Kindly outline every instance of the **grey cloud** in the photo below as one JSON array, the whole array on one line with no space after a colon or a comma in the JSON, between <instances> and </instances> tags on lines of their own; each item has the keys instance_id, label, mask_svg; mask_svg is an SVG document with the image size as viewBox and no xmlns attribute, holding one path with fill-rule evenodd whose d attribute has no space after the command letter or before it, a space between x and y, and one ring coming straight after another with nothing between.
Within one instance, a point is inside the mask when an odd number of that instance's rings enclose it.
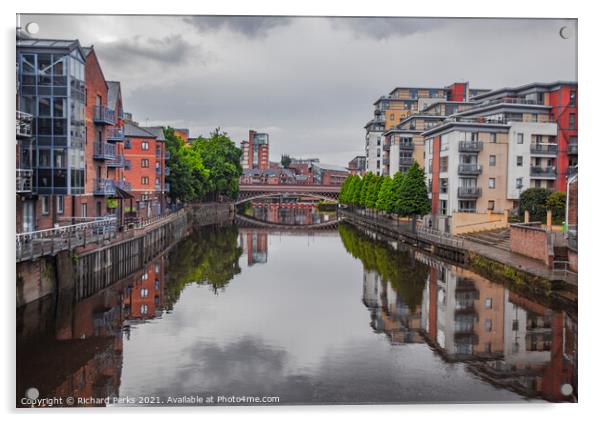
<instances>
[{"instance_id":1,"label":"grey cloud","mask_svg":"<svg viewBox=\"0 0 602 422\"><path fill-rule=\"evenodd\" d=\"M99 53L103 59L113 63L125 64L130 63L134 63L141 59L147 61L153 61L162 63L177 64L186 61L189 53L193 46L183 39L184 38L179 34L158 38L135 36L129 39L125 39L113 42L103 42L95 44L95 48Z\"/></svg>"},{"instance_id":2,"label":"grey cloud","mask_svg":"<svg viewBox=\"0 0 602 422\"><path fill-rule=\"evenodd\" d=\"M284 26L289 25L291 21L289 17L265 16L193 16L183 18L184 21L192 25L200 32L204 32L214 30L219 30L224 28L244 35L253 38L266 36L270 30L279 26Z\"/></svg>"},{"instance_id":3,"label":"grey cloud","mask_svg":"<svg viewBox=\"0 0 602 422\"><path fill-rule=\"evenodd\" d=\"M347 18L330 18L331 23L335 29L346 29L352 31L356 36L370 38L379 40L386 39L397 36L406 36L422 32L428 32L445 26L449 21L444 19L430 18L409 18L387 17L351 17Z\"/></svg>"}]
</instances>

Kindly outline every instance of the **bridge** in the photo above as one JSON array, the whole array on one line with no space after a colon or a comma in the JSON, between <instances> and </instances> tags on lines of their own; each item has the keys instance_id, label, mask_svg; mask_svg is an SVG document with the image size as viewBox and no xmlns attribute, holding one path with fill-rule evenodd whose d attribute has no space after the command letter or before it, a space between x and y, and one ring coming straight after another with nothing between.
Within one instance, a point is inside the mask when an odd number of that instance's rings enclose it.
<instances>
[{"instance_id":1,"label":"bridge","mask_svg":"<svg viewBox=\"0 0 602 422\"><path fill-rule=\"evenodd\" d=\"M287 195L292 195L307 196L337 202L341 187L340 186L324 185L280 184L276 185L260 184L241 184L239 187L239 193L236 201L236 205L246 202L254 200Z\"/></svg>"}]
</instances>

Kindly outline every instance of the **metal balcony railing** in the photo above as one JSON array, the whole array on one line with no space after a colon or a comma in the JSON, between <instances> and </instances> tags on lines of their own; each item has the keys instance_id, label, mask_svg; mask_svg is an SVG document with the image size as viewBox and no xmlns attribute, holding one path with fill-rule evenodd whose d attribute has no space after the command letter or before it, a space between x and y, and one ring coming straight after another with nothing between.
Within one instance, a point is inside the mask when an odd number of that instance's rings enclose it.
<instances>
[{"instance_id":1,"label":"metal balcony railing","mask_svg":"<svg viewBox=\"0 0 602 422\"><path fill-rule=\"evenodd\" d=\"M555 178L556 176L556 168L554 167L531 167L530 170L530 175L533 177L546 177L546 178L550 177Z\"/></svg>"},{"instance_id":2,"label":"metal balcony railing","mask_svg":"<svg viewBox=\"0 0 602 422\"><path fill-rule=\"evenodd\" d=\"M400 165L404 165L408 166L413 164L413 160L414 161L412 157L400 157L399 161Z\"/></svg>"},{"instance_id":3,"label":"metal balcony railing","mask_svg":"<svg viewBox=\"0 0 602 422\"><path fill-rule=\"evenodd\" d=\"M29 169L16 169L16 193L28 193L32 192L32 188L33 170Z\"/></svg>"},{"instance_id":4,"label":"metal balcony railing","mask_svg":"<svg viewBox=\"0 0 602 422\"><path fill-rule=\"evenodd\" d=\"M51 229L16 234L16 256L18 262L28 259L32 259L46 255L52 255L63 250L70 250L76 247L103 240L113 238L115 234L117 221L115 216L111 216L100 218L92 218L85 222L60 227Z\"/></svg>"},{"instance_id":5,"label":"metal balcony railing","mask_svg":"<svg viewBox=\"0 0 602 422\"><path fill-rule=\"evenodd\" d=\"M458 167L458 172L459 174L472 175L477 175L481 173L482 171L482 166L478 164L460 164Z\"/></svg>"},{"instance_id":6,"label":"metal balcony railing","mask_svg":"<svg viewBox=\"0 0 602 422\"><path fill-rule=\"evenodd\" d=\"M535 143L530 145L530 150L532 154L537 155L556 155L558 150L558 146L555 144L549 144Z\"/></svg>"},{"instance_id":7,"label":"metal balcony railing","mask_svg":"<svg viewBox=\"0 0 602 422\"><path fill-rule=\"evenodd\" d=\"M482 192L481 188L475 187L459 187L458 190L458 198L475 198L475 199L480 197Z\"/></svg>"},{"instance_id":8,"label":"metal balcony railing","mask_svg":"<svg viewBox=\"0 0 602 422\"><path fill-rule=\"evenodd\" d=\"M113 195L116 191L115 187L116 185L114 179L94 179L94 186L93 191L94 195Z\"/></svg>"},{"instance_id":9,"label":"metal balcony railing","mask_svg":"<svg viewBox=\"0 0 602 422\"><path fill-rule=\"evenodd\" d=\"M107 128L106 133L106 137L107 141L119 142L124 140L125 138L125 133L123 128L115 127L110 127L112 128Z\"/></svg>"},{"instance_id":10,"label":"metal balcony railing","mask_svg":"<svg viewBox=\"0 0 602 422\"><path fill-rule=\"evenodd\" d=\"M577 173L578 171L578 166L569 166L567 169L567 176L571 176Z\"/></svg>"},{"instance_id":11,"label":"metal balcony railing","mask_svg":"<svg viewBox=\"0 0 602 422\"><path fill-rule=\"evenodd\" d=\"M383 150L388 152L389 150L390 152L391 147L390 143L385 142L383 145Z\"/></svg>"},{"instance_id":12,"label":"metal balcony railing","mask_svg":"<svg viewBox=\"0 0 602 422\"><path fill-rule=\"evenodd\" d=\"M165 170L165 174L166 176L170 176L171 172L169 167L166 167Z\"/></svg>"},{"instance_id":13,"label":"metal balcony railing","mask_svg":"<svg viewBox=\"0 0 602 422\"><path fill-rule=\"evenodd\" d=\"M390 162L389 158L383 158L383 165L387 166L391 163Z\"/></svg>"},{"instance_id":14,"label":"metal balcony railing","mask_svg":"<svg viewBox=\"0 0 602 422\"><path fill-rule=\"evenodd\" d=\"M116 122L116 115L115 111L107 107L103 106L95 105L93 111L93 120L95 124L104 125L114 125Z\"/></svg>"},{"instance_id":15,"label":"metal balcony railing","mask_svg":"<svg viewBox=\"0 0 602 422\"><path fill-rule=\"evenodd\" d=\"M568 154L574 155L578 155L578 147L577 143L569 143L568 148Z\"/></svg>"},{"instance_id":16,"label":"metal balcony railing","mask_svg":"<svg viewBox=\"0 0 602 422\"><path fill-rule=\"evenodd\" d=\"M115 181L115 185L121 189L127 191L131 191L131 183L123 180L117 180L119 181Z\"/></svg>"},{"instance_id":17,"label":"metal balcony railing","mask_svg":"<svg viewBox=\"0 0 602 422\"><path fill-rule=\"evenodd\" d=\"M458 151L461 152L478 152L482 150L483 146L483 142L475 141L460 141L458 145Z\"/></svg>"},{"instance_id":18,"label":"metal balcony railing","mask_svg":"<svg viewBox=\"0 0 602 422\"><path fill-rule=\"evenodd\" d=\"M170 151L166 150L164 154L164 158L165 160L169 160L171 157Z\"/></svg>"},{"instance_id":19,"label":"metal balcony railing","mask_svg":"<svg viewBox=\"0 0 602 422\"><path fill-rule=\"evenodd\" d=\"M401 142L399 145L400 150L407 151L413 151L414 147L413 143L405 142Z\"/></svg>"},{"instance_id":20,"label":"metal balcony railing","mask_svg":"<svg viewBox=\"0 0 602 422\"><path fill-rule=\"evenodd\" d=\"M16 135L19 137L32 137L32 127L33 115L19 111L16 111Z\"/></svg>"},{"instance_id":21,"label":"metal balcony railing","mask_svg":"<svg viewBox=\"0 0 602 422\"><path fill-rule=\"evenodd\" d=\"M110 160L106 163L108 167L117 168L121 168L125 167L125 157L122 155L117 155L114 160Z\"/></svg>"},{"instance_id":22,"label":"metal balcony railing","mask_svg":"<svg viewBox=\"0 0 602 422\"><path fill-rule=\"evenodd\" d=\"M99 142L95 142L93 146L93 158L99 160L114 160L116 157L116 146L112 144L105 143Z\"/></svg>"}]
</instances>

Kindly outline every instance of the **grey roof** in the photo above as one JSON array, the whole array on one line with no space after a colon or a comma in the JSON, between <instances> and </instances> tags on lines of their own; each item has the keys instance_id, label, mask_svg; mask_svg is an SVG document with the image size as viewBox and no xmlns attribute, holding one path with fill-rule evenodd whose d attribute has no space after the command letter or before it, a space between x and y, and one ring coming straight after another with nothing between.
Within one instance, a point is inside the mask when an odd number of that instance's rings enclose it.
<instances>
[{"instance_id":1,"label":"grey roof","mask_svg":"<svg viewBox=\"0 0 602 422\"><path fill-rule=\"evenodd\" d=\"M147 130L131 123L125 123L124 126L125 132L125 136L128 137L151 138L155 138L157 136Z\"/></svg>"},{"instance_id":2,"label":"grey roof","mask_svg":"<svg viewBox=\"0 0 602 422\"><path fill-rule=\"evenodd\" d=\"M82 51L83 51L85 56L88 56L93 49L93 47L82 47Z\"/></svg>"},{"instance_id":3,"label":"grey roof","mask_svg":"<svg viewBox=\"0 0 602 422\"><path fill-rule=\"evenodd\" d=\"M116 110L117 101L119 97L120 91L120 82L116 81L107 81L108 89L108 97L107 99L108 107L114 110Z\"/></svg>"},{"instance_id":4,"label":"grey roof","mask_svg":"<svg viewBox=\"0 0 602 422\"><path fill-rule=\"evenodd\" d=\"M243 176L258 176L261 174L261 170L253 168L251 169L244 169L243 172Z\"/></svg>"},{"instance_id":5,"label":"grey roof","mask_svg":"<svg viewBox=\"0 0 602 422\"><path fill-rule=\"evenodd\" d=\"M538 87L546 88L550 88L561 85L577 85L577 81L556 81L554 82L535 82L516 87L506 87L494 90L481 94L471 97L471 101L479 101L485 98L498 95L503 93L510 92L514 93L531 89Z\"/></svg>"},{"instance_id":6,"label":"grey roof","mask_svg":"<svg viewBox=\"0 0 602 422\"><path fill-rule=\"evenodd\" d=\"M27 38L17 37L16 44L17 48L44 49L66 49L69 51L78 50L84 60L86 55L77 39L73 40L46 39L32 38Z\"/></svg>"},{"instance_id":7,"label":"grey roof","mask_svg":"<svg viewBox=\"0 0 602 422\"><path fill-rule=\"evenodd\" d=\"M147 130L145 131L149 132L155 136L157 141L165 141L165 139L163 130L164 128L160 126L153 126L151 127L142 127L142 129Z\"/></svg>"}]
</instances>

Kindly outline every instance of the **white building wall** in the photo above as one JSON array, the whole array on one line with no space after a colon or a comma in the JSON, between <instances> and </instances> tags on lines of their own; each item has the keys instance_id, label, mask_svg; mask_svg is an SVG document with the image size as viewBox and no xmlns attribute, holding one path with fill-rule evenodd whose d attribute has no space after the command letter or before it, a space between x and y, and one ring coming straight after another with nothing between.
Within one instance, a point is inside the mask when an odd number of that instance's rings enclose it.
<instances>
[{"instance_id":1,"label":"white building wall","mask_svg":"<svg viewBox=\"0 0 602 422\"><path fill-rule=\"evenodd\" d=\"M529 188L531 183L530 176L530 164L531 158L530 147L532 135L540 135L557 136L557 123L513 122L510 126L508 144L509 142L508 153L508 167L507 198L515 200L519 199L520 194L516 182L518 178L523 178L523 187L521 192ZM523 156L523 164L521 167L517 166L517 156ZM523 134L523 143L519 145L518 140L520 132Z\"/></svg>"},{"instance_id":2,"label":"white building wall","mask_svg":"<svg viewBox=\"0 0 602 422\"><path fill-rule=\"evenodd\" d=\"M382 174L382 158L383 152L382 147L384 140L383 132L377 132L369 131L366 135L366 171L371 172L378 175ZM378 150L380 150L380 157L377 157ZM377 144L380 139L380 146Z\"/></svg>"},{"instance_id":3,"label":"white building wall","mask_svg":"<svg viewBox=\"0 0 602 422\"><path fill-rule=\"evenodd\" d=\"M393 177L399 170L399 162L400 152L399 145L399 141L397 138L391 145L389 156L390 161L389 172L388 176Z\"/></svg>"}]
</instances>

